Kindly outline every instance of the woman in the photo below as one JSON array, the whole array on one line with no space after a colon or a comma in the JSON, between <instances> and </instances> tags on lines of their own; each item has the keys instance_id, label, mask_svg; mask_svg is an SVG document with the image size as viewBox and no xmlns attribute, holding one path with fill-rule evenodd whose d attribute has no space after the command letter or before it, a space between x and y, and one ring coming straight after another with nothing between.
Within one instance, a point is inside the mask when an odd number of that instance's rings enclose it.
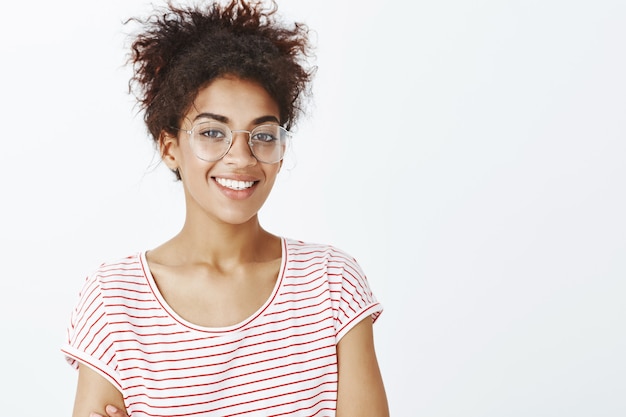
<instances>
[{"instance_id":1,"label":"woman","mask_svg":"<svg viewBox=\"0 0 626 417\"><path fill-rule=\"evenodd\" d=\"M329 245L310 244L273 235L262 228L257 215L274 185L290 135L288 129L298 117L313 71L303 66L308 47L306 26L296 24L290 28L277 22L275 10L237 0L228 4L183 8L172 6L143 21L143 30L132 43L133 82L150 132L165 163L183 184L186 207L185 223L179 233L159 247L103 265L87 278L73 315L64 352L68 361L80 371L73 416L126 416L249 415L388 416L387 402L374 348L371 325L381 311L357 262L347 254Z\"/></svg>"}]
</instances>

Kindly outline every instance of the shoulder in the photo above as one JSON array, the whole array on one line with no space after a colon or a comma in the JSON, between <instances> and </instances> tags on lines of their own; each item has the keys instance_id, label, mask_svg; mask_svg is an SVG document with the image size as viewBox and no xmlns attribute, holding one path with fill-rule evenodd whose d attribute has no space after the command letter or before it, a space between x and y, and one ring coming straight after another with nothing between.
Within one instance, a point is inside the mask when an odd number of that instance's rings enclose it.
<instances>
[{"instance_id":1,"label":"shoulder","mask_svg":"<svg viewBox=\"0 0 626 417\"><path fill-rule=\"evenodd\" d=\"M286 239L289 260L288 264L289 276L299 278L303 276L315 277L326 282L335 320L337 341L341 339L350 329L369 314L375 322L382 310L382 305L378 302L371 289L366 275L354 257L345 251L332 245L306 242L290 239Z\"/></svg>"},{"instance_id":2,"label":"shoulder","mask_svg":"<svg viewBox=\"0 0 626 417\"><path fill-rule=\"evenodd\" d=\"M314 259L334 262L337 263L345 263L353 265L357 264L356 259L347 252L335 246L328 244L307 242L294 239L285 238L286 249L291 260L300 261L312 260Z\"/></svg>"},{"instance_id":3,"label":"shoulder","mask_svg":"<svg viewBox=\"0 0 626 417\"><path fill-rule=\"evenodd\" d=\"M108 260L100 264L96 270L97 273L104 273L104 274L112 272L119 273L123 273L128 270L133 270L141 265L143 256L143 252L139 252L122 257L120 257Z\"/></svg>"},{"instance_id":4,"label":"shoulder","mask_svg":"<svg viewBox=\"0 0 626 417\"><path fill-rule=\"evenodd\" d=\"M369 288L365 273L355 258L347 252L333 245L307 242L291 239L286 239L287 257L287 268L298 275L307 274L307 275L318 274L325 279L332 285Z\"/></svg>"},{"instance_id":5,"label":"shoulder","mask_svg":"<svg viewBox=\"0 0 626 417\"><path fill-rule=\"evenodd\" d=\"M99 294L108 289L119 287L119 284L131 284L135 282L145 281L144 277L145 273L143 257L142 253L138 253L106 261L102 263L89 274L86 277L80 294L84 296L85 292L90 292L97 291Z\"/></svg>"},{"instance_id":6,"label":"shoulder","mask_svg":"<svg viewBox=\"0 0 626 417\"><path fill-rule=\"evenodd\" d=\"M143 253L139 253L125 257L104 262L85 278L84 284L79 292L79 298L73 312L72 321L72 326L76 327L78 332L83 326L87 329L92 327L97 323L100 328L104 328L109 323L109 318L115 315L125 314L129 311L149 304L153 307L155 297L146 275L145 260ZM82 325L87 322L87 326Z\"/></svg>"}]
</instances>

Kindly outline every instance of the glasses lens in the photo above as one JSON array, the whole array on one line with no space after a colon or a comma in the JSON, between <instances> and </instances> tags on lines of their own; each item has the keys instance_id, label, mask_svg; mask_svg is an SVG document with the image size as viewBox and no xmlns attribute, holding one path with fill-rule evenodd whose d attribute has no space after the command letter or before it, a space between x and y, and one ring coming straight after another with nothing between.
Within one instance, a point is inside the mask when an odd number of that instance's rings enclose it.
<instances>
[{"instance_id":1,"label":"glasses lens","mask_svg":"<svg viewBox=\"0 0 626 417\"><path fill-rule=\"evenodd\" d=\"M221 123L217 122L205 122L197 125L193 128L192 147L197 157L206 161L216 161L220 159L225 155L229 148L231 140L231 133L228 127Z\"/></svg>"},{"instance_id":2,"label":"glasses lens","mask_svg":"<svg viewBox=\"0 0 626 417\"><path fill-rule=\"evenodd\" d=\"M287 144L288 136L288 131L282 127L277 125L261 125L252 130L250 140L250 145L253 153L257 160L267 163L275 163L280 161L284 156Z\"/></svg>"}]
</instances>

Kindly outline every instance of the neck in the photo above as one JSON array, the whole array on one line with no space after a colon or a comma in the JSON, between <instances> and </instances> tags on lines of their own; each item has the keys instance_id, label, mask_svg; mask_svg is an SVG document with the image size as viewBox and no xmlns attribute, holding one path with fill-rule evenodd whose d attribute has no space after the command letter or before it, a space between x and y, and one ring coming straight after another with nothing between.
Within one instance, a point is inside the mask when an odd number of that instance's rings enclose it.
<instances>
[{"instance_id":1,"label":"neck","mask_svg":"<svg viewBox=\"0 0 626 417\"><path fill-rule=\"evenodd\" d=\"M199 219L187 216L184 226L174 238L165 244L172 252L168 251L182 263L193 262L209 263L214 265L237 264L255 262L259 262L280 256L280 239L261 228L257 215L242 224L225 224L209 218Z\"/></svg>"}]
</instances>

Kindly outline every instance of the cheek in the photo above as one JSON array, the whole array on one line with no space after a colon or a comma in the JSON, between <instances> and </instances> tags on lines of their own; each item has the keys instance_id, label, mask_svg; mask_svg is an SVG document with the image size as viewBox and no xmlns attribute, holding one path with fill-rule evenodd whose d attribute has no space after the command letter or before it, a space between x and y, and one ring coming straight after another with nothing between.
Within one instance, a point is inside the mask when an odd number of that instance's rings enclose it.
<instances>
[{"instance_id":1,"label":"cheek","mask_svg":"<svg viewBox=\"0 0 626 417\"><path fill-rule=\"evenodd\" d=\"M206 182L209 178L209 173L212 167L216 163L210 163L199 159L190 151L182 151L178 159L179 165L179 169L184 180L186 176L188 181L197 182Z\"/></svg>"},{"instance_id":2,"label":"cheek","mask_svg":"<svg viewBox=\"0 0 626 417\"><path fill-rule=\"evenodd\" d=\"M271 167L271 169L266 170L266 176L267 180L273 184L279 173L282 165L283 164L279 163L274 166Z\"/></svg>"}]
</instances>

